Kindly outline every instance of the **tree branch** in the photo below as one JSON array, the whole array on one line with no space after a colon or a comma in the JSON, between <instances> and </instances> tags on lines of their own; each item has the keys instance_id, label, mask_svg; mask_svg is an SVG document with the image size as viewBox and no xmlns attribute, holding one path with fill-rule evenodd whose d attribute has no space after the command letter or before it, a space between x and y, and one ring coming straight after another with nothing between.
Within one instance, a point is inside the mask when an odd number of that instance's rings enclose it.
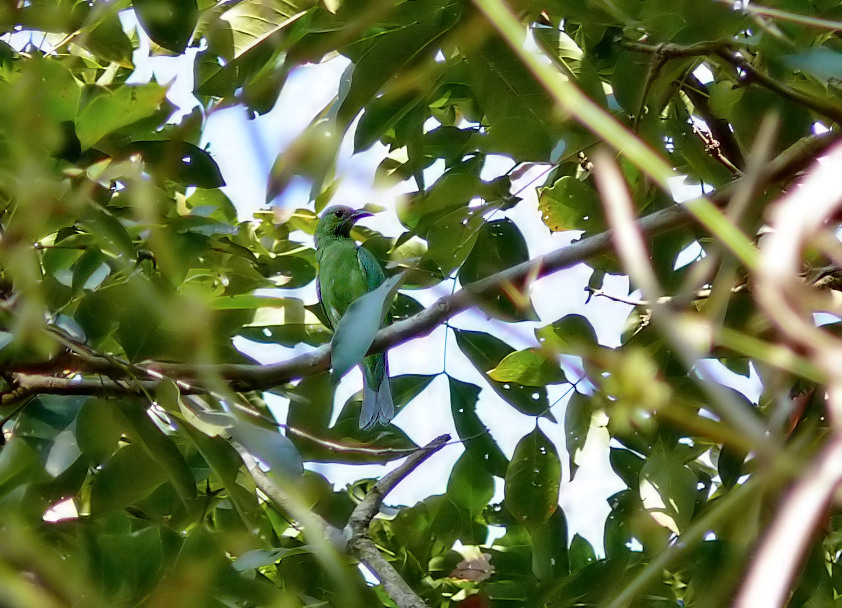
<instances>
[{"instance_id":1,"label":"tree branch","mask_svg":"<svg viewBox=\"0 0 842 608\"><path fill-rule=\"evenodd\" d=\"M177 379L200 391L202 378L218 377L229 382L234 390L263 390L328 369L330 364L330 344L272 365L232 364L195 365L178 363L151 362L134 366L133 371L145 371L148 378L141 381L127 379L123 381L57 378L40 375L16 374L18 381L28 394L34 393L107 395L130 392L139 393L153 390L162 377ZM495 292L506 284L518 284L531 277L538 278L566 269L611 249L611 230L583 239L563 248L520 264L463 287L459 292L441 298L428 308L410 318L382 329L377 334L369 352L381 352L391 347L428 334L444 321L469 308L483 296ZM832 131L804 138L764 165L755 179L759 191L781 180L788 180L805 167L840 137L840 133ZM670 207L641 218L636 222L642 234L651 236L691 224L692 217L681 204ZM743 177L730 182L710 198L718 206L723 207L747 180ZM126 378L126 368L116 364L108 374L115 378ZM17 369L5 369L6 373L15 373ZM58 374L67 368L55 369Z\"/></svg>"},{"instance_id":2,"label":"tree branch","mask_svg":"<svg viewBox=\"0 0 842 608\"><path fill-rule=\"evenodd\" d=\"M749 82L753 81L784 98L821 114L837 123L842 124L842 109L837 104L807 95L778 81L757 69L740 51L734 50L736 44L731 41L702 42L689 45L682 45L670 43L655 45L651 45L629 41L624 41L622 46L633 51L657 54L663 57L714 56L723 60L742 73L740 82Z\"/></svg>"},{"instance_id":3,"label":"tree branch","mask_svg":"<svg viewBox=\"0 0 842 608\"><path fill-rule=\"evenodd\" d=\"M450 441L450 436L445 434L436 438L424 447L412 454L400 465L379 480L354 510L345 529L350 537L348 541L348 551L366 565L379 580L390 597L401 608L427 608L427 604L414 592L395 569L382 555L369 535L369 526L379 510L386 495L422 463Z\"/></svg>"}]
</instances>

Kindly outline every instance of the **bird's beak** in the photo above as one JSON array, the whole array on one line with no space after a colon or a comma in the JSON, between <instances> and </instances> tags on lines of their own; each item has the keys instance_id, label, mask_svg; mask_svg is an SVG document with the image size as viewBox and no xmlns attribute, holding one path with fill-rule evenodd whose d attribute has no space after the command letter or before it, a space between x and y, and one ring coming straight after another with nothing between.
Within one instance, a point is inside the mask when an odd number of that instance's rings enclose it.
<instances>
[{"instance_id":1,"label":"bird's beak","mask_svg":"<svg viewBox=\"0 0 842 608\"><path fill-rule=\"evenodd\" d=\"M361 219L368 217L373 217L374 214L363 210L356 210L349 216L347 221L352 225Z\"/></svg>"}]
</instances>

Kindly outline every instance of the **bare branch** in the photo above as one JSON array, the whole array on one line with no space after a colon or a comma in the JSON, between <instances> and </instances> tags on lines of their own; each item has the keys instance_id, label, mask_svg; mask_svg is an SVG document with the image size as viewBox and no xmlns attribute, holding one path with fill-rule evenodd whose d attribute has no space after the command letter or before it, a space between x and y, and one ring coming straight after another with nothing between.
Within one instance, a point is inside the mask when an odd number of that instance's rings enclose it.
<instances>
[{"instance_id":1,"label":"bare branch","mask_svg":"<svg viewBox=\"0 0 842 608\"><path fill-rule=\"evenodd\" d=\"M380 581L387 593L400 608L426 608L427 604L413 591L389 562L383 557L370 537L368 532L371 522L379 511L385 496L417 467L450 441L450 435L442 435L408 457L403 463L379 480L354 510L345 529L350 536L348 543L348 551L368 567Z\"/></svg>"}]
</instances>

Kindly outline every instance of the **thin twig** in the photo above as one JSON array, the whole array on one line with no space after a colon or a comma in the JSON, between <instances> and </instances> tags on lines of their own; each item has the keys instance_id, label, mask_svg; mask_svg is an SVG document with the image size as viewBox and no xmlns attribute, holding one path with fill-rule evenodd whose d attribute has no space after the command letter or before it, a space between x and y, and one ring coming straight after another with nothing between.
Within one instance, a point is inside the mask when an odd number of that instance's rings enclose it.
<instances>
[{"instance_id":1,"label":"thin twig","mask_svg":"<svg viewBox=\"0 0 842 608\"><path fill-rule=\"evenodd\" d=\"M649 308L653 305L647 300L623 297L614 295L603 290L586 286L585 291L589 292L592 297L603 297L612 301L633 306ZM675 300L684 301L693 301L705 299L711 296L711 289L703 289L690 294L680 294L669 296L662 296L657 299L656 304L661 305L669 304ZM747 284L743 283L732 288L730 293L739 293L747 288Z\"/></svg>"},{"instance_id":2,"label":"thin twig","mask_svg":"<svg viewBox=\"0 0 842 608\"><path fill-rule=\"evenodd\" d=\"M346 533L349 537L347 545L349 552L360 560L377 577L392 600L401 608L427 608L427 604L413 591L397 571L382 555L369 535L369 526L379 510L386 495L422 463L448 443L450 436L446 434L438 437L410 456L400 465L378 481L353 511L346 527Z\"/></svg>"}]
</instances>

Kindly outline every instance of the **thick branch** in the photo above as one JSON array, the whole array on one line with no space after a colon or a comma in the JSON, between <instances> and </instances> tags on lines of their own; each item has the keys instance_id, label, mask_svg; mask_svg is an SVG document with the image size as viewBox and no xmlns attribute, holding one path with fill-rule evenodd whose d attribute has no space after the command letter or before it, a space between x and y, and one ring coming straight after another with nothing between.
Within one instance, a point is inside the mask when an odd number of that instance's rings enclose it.
<instances>
[{"instance_id":1,"label":"thick branch","mask_svg":"<svg viewBox=\"0 0 842 608\"><path fill-rule=\"evenodd\" d=\"M426 604L409 586L395 569L382 555L368 534L370 524L378 512L386 495L422 463L439 450L450 440L450 435L442 435L431 441L428 445L412 454L399 466L379 480L355 509L350 518L346 529L350 535L348 542L348 551L368 567L380 581L387 593L400 608L427 608Z\"/></svg>"},{"instance_id":2,"label":"thick branch","mask_svg":"<svg viewBox=\"0 0 842 608\"><path fill-rule=\"evenodd\" d=\"M746 579L734 605L738 608L749 608L760 606L772 608L785 605L793 579L803 563L803 557L812 536L842 480L842 471L838 465L842 456L842 436L835 434L809 468L802 473L788 494L769 529L763 537L756 554L750 565Z\"/></svg>"},{"instance_id":3,"label":"thick branch","mask_svg":"<svg viewBox=\"0 0 842 608\"><path fill-rule=\"evenodd\" d=\"M431 306L410 318L380 330L375 338L370 352L380 352L408 340L426 335L446 320L471 307L480 296L496 292L506 284L519 284L529 277L540 278L575 265L611 249L611 232L607 231L581 240L561 249L523 263L466 286L452 295L440 298ZM235 390L253 390L268 389L292 380L328 369L330 364L330 346L326 345L312 351L272 365L222 364L199 366L185 364L151 363L146 366L152 378L163 376L200 386L202 377L220 377L230 382ZM763 167L756 179L759 190L781 180L789 180L841 136L832 131L823 134L807 137L793 145ZM36 392L58 394L108 394L140 391L134 381L117 382L106 380L92 380L78 381L20 374L18 380L30 394ZM692 218L682 205L675 205L639 219L637 223L643 235L651 236L691 224ZM723 207L747 178L740 178L730 183L712 196L713 202ZM124 377L125 369L115 364L111 376ZM149 380L143 385L150 390L157 384L157 380Z\"/></svg>"}]
</instances>

